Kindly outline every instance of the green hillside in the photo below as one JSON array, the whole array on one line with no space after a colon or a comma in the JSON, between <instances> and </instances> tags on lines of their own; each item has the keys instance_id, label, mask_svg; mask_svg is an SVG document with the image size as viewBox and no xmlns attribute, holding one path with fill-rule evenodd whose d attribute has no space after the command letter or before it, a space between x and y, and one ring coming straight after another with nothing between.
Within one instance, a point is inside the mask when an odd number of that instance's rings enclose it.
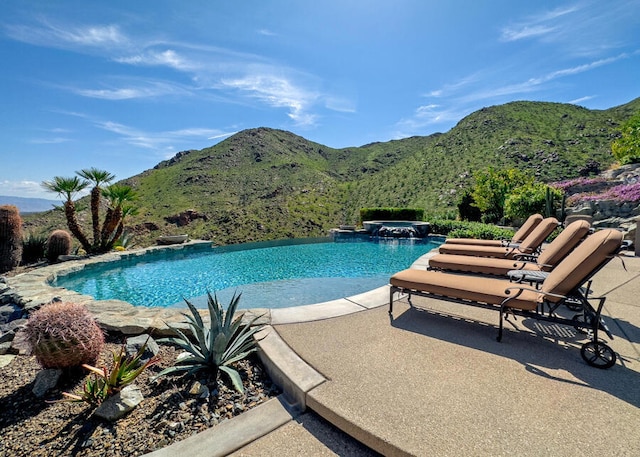
<instances>
[{"instance_id":1,"label":"green hillside","mask_svg":"<svg viewBox=\"0 0 640 457\"><path fill-rule=\"evenodd\" d=\"M128 220L138 245L150 244L161 234L187 233L193 238L211 239L221 244L294 237L322 236L337 225L357 222L359 208L369 206L408 206L425 208L428 215L455 215L455 203L461 190L471 185L473 172L491 165L529 170L543 182L578 176L582 170L596 162L604 170L613 162L610 145L621 122L640 110L640 98L628 104L607 110L596 111L566 104L534 102L516 102L482 109L464 118L450 132L341 149L333 149L285 131L263 128L245 130L210 148L183 152L151 169L123 181L135 188L139 194L139 214ZM60 212L48 212L27 218L28 225L34 230L64 227ZM195 218L188 225L178 226L171 217L191 209ZM89 216L85 211L80 217L87 223Z\"/></svg>"}]
</instances>

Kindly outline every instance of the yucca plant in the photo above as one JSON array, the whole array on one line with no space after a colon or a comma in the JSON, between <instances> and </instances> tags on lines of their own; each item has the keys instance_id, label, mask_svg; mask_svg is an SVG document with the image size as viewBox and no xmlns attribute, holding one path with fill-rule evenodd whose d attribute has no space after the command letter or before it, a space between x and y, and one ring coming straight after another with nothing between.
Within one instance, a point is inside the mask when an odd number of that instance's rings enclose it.
<instances>
[{"instance_id":1,"label":"yucca plant","mask_svg":"<svg viewBox=\"0 0 640 457\"><path fill-rule=\"evenodd\" d=\"M244 391L240 374L230 365L245 358L257 350L257 343L253 336L262 329L263 325L252 325L262 316L256 316L247 323L242 323L242 314L233 319L241 294L234 294L225 313L215 294L207 292L207 300L210 322L206 327L200 314L193 304L184 299L192 315L184 314L193 335L191 340L182 330L167 324L178 336L165 338L158 341L177 345L184 350L176 359L176 364L160 372L155 378L174 373L185 372L192 374L202 370L210 370L215 380L220 370L227 376L236 390L241 393Z\"/></svg>"}]
</instances>

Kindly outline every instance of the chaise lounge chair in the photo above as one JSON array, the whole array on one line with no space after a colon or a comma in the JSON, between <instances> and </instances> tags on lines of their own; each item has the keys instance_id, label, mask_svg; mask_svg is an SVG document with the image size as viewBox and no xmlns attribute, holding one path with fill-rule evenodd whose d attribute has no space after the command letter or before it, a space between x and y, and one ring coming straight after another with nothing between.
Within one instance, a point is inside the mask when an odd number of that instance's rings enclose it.
<instances>
[{"instance_id":1,"label":"chaise lounge chair","mask_svg":"<svg viewBox=\"0 0 640 457\"><path fill-rule=\"evenodd\" d=\"M444 254L501 258L514 259L517 255L532 254L538 251L540 247L547 237L558 227L559 223L556 218L551 217L543 219L523 241L519 245L502 247L494 246L481 246L457 244L450 244L444 243L439 248L439 253Z\"/></svg>"},{"instance_id":2,"label":"chaise lounge chair","mask_svg":"<svg viewBox=\"0 0 640 457\"><path fill-rule=\"evenodd\" d=\"M445 244L462 244L467 245L503 247L510 246L515 246L522 242L543 219L542 215L538 214L535 214L530 216L523 224L518 231L515 232L511 240L491 240L467 238L450 238L445 240Z\"/></svg>"},{"instance_id":3,"label":"chaise lounge chair","mask_svg":"<svg viewBox=\"0 0 640 457\"><path fill-rule=\"evenodd\" d=\"M581 356L589 365L600 368L609 368L615 364L616 354L608 345L598 339L598 330L604 330L610 338L613 338L600 317L606 297L588 298L592 276L611 260L621 248L623 238L622 233L614 229L606 229L589 236L555 267L538 289L506 280L416 269L402 270L391 277L389 313L393 313L393 297L396 292L407 293L410 305L412 295L430 297L499 311L498 342L502 339L504 316L508 313L574 327L578 330L587 330L592 339L581 347ZM561 305L568 305L568 309L580 309L579 313L571 318L562 317L557 312ZM598 302L595 308L590 304L591 299Z\"/></svg>"},{"instance_id":4,"label":"chaise lounge chair","mask_svg":"<svg viewBox=\"0 0 640 457\"><path fill-rule=\"evenodd\" d=\"M429 270L454 271L490 275L506 276L512 270L518 270L529 274L529 278L540 272L549 272L581 242L589 232L590 224L585 221L576 221L567 226L548 246L544 248L539 256L516 256L516 260L500 258L478 257L465 255L437 254L429 259Z\"/></svg>"}]
</instances>

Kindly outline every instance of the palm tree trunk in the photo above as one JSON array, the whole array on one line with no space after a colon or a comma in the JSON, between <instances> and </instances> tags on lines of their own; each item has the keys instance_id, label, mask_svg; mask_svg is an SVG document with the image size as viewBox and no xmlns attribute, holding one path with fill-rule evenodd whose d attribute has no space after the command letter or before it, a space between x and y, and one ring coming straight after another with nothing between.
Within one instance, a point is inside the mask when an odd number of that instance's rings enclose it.
<instances>
[{"instance_id":1,"label":"palm tree trunk","mask_svg":"<svg viewBox=\"0 0 640 457\"><path fill-rule=\"evenodd\" d=\"M96 249L100 245L101 241L101 235L99 219L99 212L100 196L101 192L100 188L97 186L92 189L91 194L91 209L93 232L93 245Z\"/></svg>"},{"instance_id":2,"label":"palm tree trunk","mask_svg":"<svg viewBox=\"0 0 640 457\"><path fill-rule=\"evenodd\" d=\"M80 243L85 251L88 253L92 252L92 247L88 240L80 228L76 218L74 201L68 200L64 204L65 214L67 221L68 228Z\"/></svg>"}]
</instances>

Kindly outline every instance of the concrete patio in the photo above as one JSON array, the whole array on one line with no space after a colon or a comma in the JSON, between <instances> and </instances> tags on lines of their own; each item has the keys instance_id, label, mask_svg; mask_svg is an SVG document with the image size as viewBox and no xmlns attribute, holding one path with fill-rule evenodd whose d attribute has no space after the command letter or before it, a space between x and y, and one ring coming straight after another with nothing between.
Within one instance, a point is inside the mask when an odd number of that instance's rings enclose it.
<instances>
[{"instance_id":1,"label":"concrete patio","mask_svg":"<svg viewBox=\"0 0 640 457\"><path fill-rule=\"evenodd\" d=\"M209 441L199 434L197 450L187 441L159 452L157 456L188 452L192 455L224 455L235 449L234 456L362 455L417 456L493 456L497 455L560 456L640 455L640 288L640 257L624 257L624 265L616 258L594 278L594 293L607 295L606 313L614 339L611 344L619 360L610 370L591 368L581 358L579 348L586 339L572 328L519 319L514 327L508 326L502 343L496 342L497 313L430 299L414 298L415 309L408 306L406 298L395 302L393 318L387 313L388 291L386 287L367 295L368 308L354 313L323 319L316 310L313 322L273 323L262 345L265 357L289 395L256 414L256 420L243 429L253 433L242 447L219 447L222 435L212 431ZM261 428L271 420L273 430L259 438ZM425 258L413 267L424 268Z\"/></svg>"}]
</instances>

